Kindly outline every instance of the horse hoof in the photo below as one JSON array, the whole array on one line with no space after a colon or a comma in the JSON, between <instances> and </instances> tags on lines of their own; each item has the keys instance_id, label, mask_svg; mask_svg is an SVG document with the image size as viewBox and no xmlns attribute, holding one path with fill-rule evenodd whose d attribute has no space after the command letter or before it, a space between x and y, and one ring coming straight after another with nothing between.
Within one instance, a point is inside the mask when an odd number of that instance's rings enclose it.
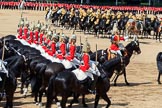
<instances>
[{"instance_id":1,"label":"horse hoof","mask_svg":"<svg viewBox=\"0 0 162 108\"><path fill-rule=\"evenodd\" d=\"M71 108L73 106L69 105L68 104L68 108Z\"/></svg>"},{"instance_id":2,"label":"horse hoof","mask_svg":"<svg viewBox=\"0 0 162 108\"><path fill-rule=\"evenodd\" d=\"M127 83L125 84L128 86L131 84Z\"/></svg>"},{"instance_id":3,"label":"horse hoof","mask_svg":"<svg viewBox=\"0 0 162 108\"><path fill-rule=\"evenodd\" d=\"M39 103L39 108L43 107L42 106L42 103Z\"/></svg>"},{"instance_id":4,"label":"horse hoof","mask_svg":"<svg viewBox=\"0 0 162 108\"><path fill-rule=\"evenodd\" d=\"M38 105L40 103L37 102L34 104Z\"/></svg>"},{"instance_id":5,"label":"horse hoof","mask_svg":"<svg viewBox=\"0 0 162 108\"><path fill-rule=\"evenodd\" d=\"M158 84L160 84L162 83L158 81Z\"/></svg>"},{"instance_id":6,"label":"horse hoof","mask_svg":"<svg viewBox=\"0 0 162 108\"><path fill-rule=\"evenodd\" d=\"M84 104L83 107L87 108L89 106L86 104Z\"/></svg>"}]
</instances>

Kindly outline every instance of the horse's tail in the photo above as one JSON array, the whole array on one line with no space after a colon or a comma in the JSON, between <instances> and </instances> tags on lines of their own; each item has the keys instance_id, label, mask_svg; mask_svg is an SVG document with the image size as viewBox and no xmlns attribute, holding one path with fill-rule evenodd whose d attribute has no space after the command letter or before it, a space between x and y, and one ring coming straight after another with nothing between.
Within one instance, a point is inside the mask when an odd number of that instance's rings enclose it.
<instances>
[{"instance_id":1,"label":"horse's tail","mask_svg":"<svg viewBox=\"0 0 162 108\"><path fill-rule=\"evenodd\" d=\"M52 104L53 98L57 97L56 96L55 87L54 83L55 85L54 81L57 75L58 74L54 74L50 79L49 81L47 93L47 101L46 108L50 108L51 104Z\"/></svg>"}]
</instances>

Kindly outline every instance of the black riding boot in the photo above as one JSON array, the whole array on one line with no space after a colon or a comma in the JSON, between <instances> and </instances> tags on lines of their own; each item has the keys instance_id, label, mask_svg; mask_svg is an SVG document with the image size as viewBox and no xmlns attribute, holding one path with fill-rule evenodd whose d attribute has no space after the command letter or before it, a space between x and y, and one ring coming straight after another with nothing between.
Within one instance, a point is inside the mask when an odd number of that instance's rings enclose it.
<instances>
[{"instance_id":1,"label":"black riding boot","mask_svg":"<svg viewBox=\"0 0 162 108\"><path fill-rule=\"evenodd\" d=\"M88 91L93 94L96 94L95 86L96 84L94 80L90 79L88 83Z\"/></svg>"}]
</instances>

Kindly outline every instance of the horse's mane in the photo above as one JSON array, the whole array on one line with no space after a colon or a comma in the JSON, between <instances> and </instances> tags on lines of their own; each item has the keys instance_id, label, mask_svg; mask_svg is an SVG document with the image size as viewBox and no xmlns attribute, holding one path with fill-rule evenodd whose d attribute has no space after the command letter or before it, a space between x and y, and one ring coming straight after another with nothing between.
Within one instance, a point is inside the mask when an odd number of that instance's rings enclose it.
<instances>
[{"instance_id":1,"label":"horse's mane","mask_svg":"<svg viewBox=\"0 0 162 108\"><path fill-rule=\"evenodd\" d=\"M131 41L131 42L127 44L125 48L127 49L131 47L134 41Z\"/></svg>"}]
</instances>

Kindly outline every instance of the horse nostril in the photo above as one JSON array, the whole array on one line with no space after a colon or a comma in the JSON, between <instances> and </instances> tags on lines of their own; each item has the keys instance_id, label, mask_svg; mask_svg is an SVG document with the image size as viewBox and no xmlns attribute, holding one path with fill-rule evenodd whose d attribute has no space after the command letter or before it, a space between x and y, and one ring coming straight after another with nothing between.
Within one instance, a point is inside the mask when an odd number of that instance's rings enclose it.
<instances>
[{"instance_id":1,"label":"horse nostril","mask_svg":"<svg viewBox=\"0 0 162 108\"><path fill-rule=\"evenodd\" d=\"M142 51L138 51L138 54L142 53L140 52Z\"/></svg>"}]
</instances>

